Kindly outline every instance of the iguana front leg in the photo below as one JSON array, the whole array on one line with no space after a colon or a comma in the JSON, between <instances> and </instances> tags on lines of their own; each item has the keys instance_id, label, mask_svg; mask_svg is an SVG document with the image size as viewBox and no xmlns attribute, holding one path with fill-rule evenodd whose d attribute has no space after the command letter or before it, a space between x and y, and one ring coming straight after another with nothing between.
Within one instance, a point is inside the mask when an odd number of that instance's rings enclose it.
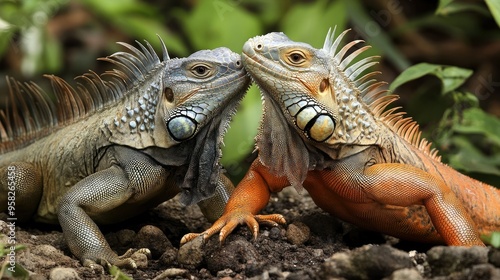
<instances>
[{"instance_id":1,"label":"iguana front leg","mask_svg":"<svg viewBox=\"0 0 500 280\"><path fill-rule=\"evenodd\" d=\"M264 223L273 226L280 224L285 224L286 222L283 216L278 214L264 215L257 215L267 204L270 198L271 192L277 192L289 185L285 177L276 177L269 173L267 168L263 166L259 159L256 159L245 176L234 190L229 199L222 215L210 228L201 233L191 233L184 235L181 240L181 244L188 242L201 235L206 240L219 231L219 239L222 243L228 235L240 224L246 224L252 232L254 237L257 237L259 230L259 223Z\"/></svg>"},{"instance_id":2,"label":"iguana front leg","mask_svg":"<svg viewBox=\"0 0 500 280\"><path fill-rule=\"evenodd\" d=\"M91 217L100 220L117 220L126 214L115 216L109 212L121 213L116 208L125 206L121 211L126 208L130 211L140 211L142 202L146 203L152 197L159 196L172 197L179 191L175 186L167 184L168 172L162 167L146 156L136 151L120 148L117 158L118 162L107 169L94 173L80 181L65 194L59 203L58 218L71 252L80 259L84 265L89 266L95 263L116 265L120 267L135 268L135 262L127 255L122 258L112 251L98 227Z\"/></svg>"}]
</instances>

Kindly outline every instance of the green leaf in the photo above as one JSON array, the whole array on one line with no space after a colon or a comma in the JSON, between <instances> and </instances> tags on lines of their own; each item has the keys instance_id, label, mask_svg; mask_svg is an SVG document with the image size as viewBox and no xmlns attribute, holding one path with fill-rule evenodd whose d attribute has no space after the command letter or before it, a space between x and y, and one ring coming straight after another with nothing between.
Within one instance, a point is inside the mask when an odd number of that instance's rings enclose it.
<instances>
[{"instance_id":1,"label":"green leaf","mask_svg":"<svg viewBox=\"0 0 500 280\"><path fill-rule=\"evenodd\" d=\"M453 130L460 133L475 134L481 134L485 136L489 141L500 147L500 119L487 113L482 110L478 108L471 108L463 111L463 121L453 127Z\"/></svg>"},{"instance_id":2,"label":"green leaf","mask_svg":"<svg viewBox=\"0 0 500 280\"><path fill-rule=\"evenodd\" d=\"M481 14L487 16L489 15L488 10L483 7L482 5L457 2L449 1L441 1L440 4L436 10L435 14L437 15L441 15L445 16L460 12L473 11Z\"/></svg>"},{"instance_id":3,"label":"green leaf","mask_svg":"<svg viewBox=\"0 0 500 280\"><path fill-rule=\"evenodd\" d=\"M12 38L14 34L14 32L11 28L11 30L0 30L0 55L2 55L6 50L9 44L10 43L12 42Z\"/></svg>"},{"instance_id":4,"label":"green leaf","mask_svg":"<svg viewBox=\"0 0 500 280\"><path fill-rule=\"evenodd\" d=\"M168 30L163 23L159 20L160 16L153 6L147 4L136 0L112 1L88 0L83 0L83 2L102 17L109 21L116 27L123 32L140 41L146 40L157 49L161 48L157 35L163 39L169 51L175 53L180 56L185 56L190 54L180 37L176 34Z\"/></svg>"},{"instance_id":5,"label":"green leaf","mask_svg":"<svg viewBox=\"0 0 500 280\"><path fill-rule=\"evenodd\" d=\"M395 65L395 67L401 71L409 67L410 64L406 57L402 55L399 49L394 46L390 37L373 17L375 17L386 21L381 23L382 25L387 24L387 22L390 18L386 19L381 15L377 13L368 13L365 8L361 3L361 1L343 0L346 4L349 15L353 25L353 30L357 33L371 45L379 50L379 53L383 54L385 58Z\"/></svg>"},{"instance_id":6,"label":"green leaf","mask_svg":"<svg viewBox=\"0 0 500 280\"><path fill-rule=\"evenodd\" d=\"M259 90L256 86L252 86L242 101L237 113L233 119L230 127L224 137L223 156L221 162L226 167L235 165L241 161L252 152L254 145L254 139L257 133L258 128L262 111L261 106L261 102Z\"/></svg>"},{"instance_id":7,"label":"green leaf","mask_svg":"<svg viewBox=\"0 0 500 280\"><path fill-rule=\"evenodd\" d=\"M500 246L500 232L494 232L489 235L485 235L481 236L481 238L485 243L489 244L495 248L499 248Z\"/></svg>"},{"instance_id":8,"label":"green leaf","mask_svg":"<svg viewBox=\"0 0 500 280\"><path fill-rule=\"evenodd\" d=\"M132 280L132 278L124 274L118 267L114 265L109 268L109 273L113 276L114 276L113 280Z\"/></svg>"},{"instance_id":9,"label":"green leaf","mask_svg":"<svg viewBox=\"0 0 500 280\"><path fill-rule=\"evenodd\" d=\"M270 25L274 24L279 21L282 16L284 11L286 10L287 2L283 1L256 0L246 1L245 0L244 4L247 10L252 11L254 16L257 16L264 25ZM233 2L238 2L237 0Z\"/></svg>"},{"instance_id":10,"label":"green leaf","mask_svg":"<svg viewBox=\"0 0 500 280\"><path fill-rule=\"evenodd\" d=\"M473 145L469 139L463 136L454 136L451 141L454 146L456 146L457 151L458 152L449 156L449 163L453 168L465 171L466 172L475 172L485 174L489 174L497 176L500 176L500 169L497 164L500 164L500 159L483 154L478 148Z\"/></svg>"},{"instance_id":11,"label":"green leaf","mask_svg":"<svg viewBox=\"0 0 500 280\"><path fill-rule=\"evenodd\" d=\"M439 2L438 9L437 7L436 13L437 13L446 7L455 0L440 0Z\"/></svg>"},{"instance_id":12,"label":"green leaf","mask_svg":"<svg viewBox=\"0 0 500 280\"><path fill-rule=\"evenodd\" d=\"M243 45L249 38L257 35L261 35L262 31L261 23L255 17L245 10L236 2L220 0L200 0L190 13L183 13L180 10L176 15L184 27L187 37L190 41L196 50L205 49L211 49L224 46L236 52L240 53Z\"/></svg>"},{"instance_id":13,"label":"green leaf","mask_svg":"<svg viewBox=\"0 0 500 280\"><path fill-rule=\"evenodd\" d=\"M96 11L101 14L111 18L117 16L127 14L136 16L140 14L143 16L155 16L155 9L151 6L145 3L135 0L108 1L94 0L83 0L81 1L91 8L92 10Z\"/></svg>"},{"instance_id":14,"label":"green leaf","mask_svg":"<svg viewBox=\"0 0 500 280\"><path fill-rule=\"evenodd\" d=\"M496 0L485 0L486 3L497 24L500 28L500 1Z\"/></svg>"},{"instance_id":15,"label":"green leaf","mask_svg":"<svg viewBox=\"0 0 500 280\"><path fill-rule=\"evenodd\" d=\"M135 38L142 43L145 39L147 41L158 50L160 47L160 43L157 36L158 35L164 40L165 44L170 52L182 56L186 56L190 54L188 50L185 46L180 37L166 29L163 24L154 18L135 17L131 16L127 17L121 17L114 19L115 25L120 27L125 33Z\"/></svg>"},{"instance_id":16,"label":"green leaf","mask_svg":"<svg viewBox=\"0 0 500 280\"><path fill-rule=\"evenodd\" d=\"M1 278L21 280L27 280L31 277L29 277L29 272L21 265L17 263L15 263L14 267L11 267L9 262L5 262L2 264L3 274L4 275L0 275Z\"/></svg>"},{"instance_id":17,"label":"green leaf","mask_svg":"<svg viewBox=\"0 0 500 280\"><path fill-rule=\"evenodd\" d=\"M443 85L442 89L442 93L446 93L452 91L456 89L466 81L472 74L472 70L457 67L453 66L447 66L425 63L420 63L415 65L414 65L402 72L391 84L389 88L392 91L403 84L408 82L422 77L426 75L433 75L440 79Z\"/></svg>"},{"instance_id":18,"label":"green leaf","mask_svg":"<svg viewBox=\"0 0 500 280\"><path fill-rule=\"evenodd\" d=\"M61 69L62 65L62 56L61 58L63 52L61 47L59 41L49 35L50 34L44 33L43 60L43 70L51 73Z\"/></svg>"},{"instance_id":19,"label":"green leaf","mask_svg":"<svg viewBox=\"0 0 500 280\"><path fill-rule=\"evenodd\" d=\"M468 69L461 68L453 66L442 66L437 73L433 73L439 78L440 78L443 84L442 93L450 92L456 89L461 85L472 75L473 71Z\"/></svg>"},{"instance_id":20,"label":"green leaf","mask_svg":"<svg viewBox=\"0 0 500 280\"><path fill-rule=\"evenodd\" d=\"M293 40L306 42L315 47L319 48L323 46L324 39L326 36L327 32L330 28L337 27L337 35L340 31L344 30L347 23L347 15L344 1L331 1L321 0L321 1L305 3L295 4L291 8L286 14L281 23L281 29L287 36Z\"/></svg>"},{"instance_id":21,"label":"green leaf","mask_svg":"<svg viewBox=\"0 0 500 280\"><path fill-rule=\"evenodd\" d=\"M408 68L399 75L391 84L389 88L392 91L403 84L407 83L408 82L422 77L426 75L434 73L434 72L441 66L432 64L424 63L419 63Z\"/></svg>"}]
</instances>

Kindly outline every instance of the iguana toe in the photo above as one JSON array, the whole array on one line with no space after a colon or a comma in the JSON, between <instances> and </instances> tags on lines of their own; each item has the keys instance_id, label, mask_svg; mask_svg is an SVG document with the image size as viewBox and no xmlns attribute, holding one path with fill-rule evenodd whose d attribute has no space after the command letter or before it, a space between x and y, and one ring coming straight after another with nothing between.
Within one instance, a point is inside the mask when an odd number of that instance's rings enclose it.
<instances>
[{"instance_id":1,"label":"iguana toe","mask_svg":"<svg viewBox=\"0 0 500 280\"><path fill-rule=\"evenodd\" d=\"M189 234L185 234L181 239L180 244L183 245L186 243L191 241L198 237L198 236L203 235L203 238L205 241L206 237L205 239L206 234L204 233L187 233Z\"/></svg>"},{"instance_id":2,"label":"iguana toe","mask_svg":"<svg viewBox=\"0 0 500 280\"><path fill-rule=\"evenodd\" d=\"M278 226L279 224L283 225L286 224L286 220L282 215L278 214L271 214L269 215L255 215L255 217L254 217L259 223L260 224L265 224L271 226Z\"/></svg>"},{"instance_id":3,"label":"iguana toe","mask_svg":"<svg viewBox=\"0 0 500 280\"><path fill-rule=\"evenodd\" d=\"M94 274L99 274L101 275L105 273L105 271L103 265L99 264L94 261L89 259L86 259L82 261L83 266L86 267L90 268Z\"/></svg>"}]
</instances>

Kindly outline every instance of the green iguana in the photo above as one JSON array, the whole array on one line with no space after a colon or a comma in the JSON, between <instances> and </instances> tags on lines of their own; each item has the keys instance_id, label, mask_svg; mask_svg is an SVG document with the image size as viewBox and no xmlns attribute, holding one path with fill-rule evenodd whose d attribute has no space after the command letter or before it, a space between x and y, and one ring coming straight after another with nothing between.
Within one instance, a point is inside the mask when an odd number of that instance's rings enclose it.
<instances>
[{"instance_id":1,"label":"green iguana","mask_svg":"<svg viewBox=\"0 0 500 280\"><path fill-rule=\"evenodd\" d=\"M353 41L339 48L346 31L336 38L329 32L322 49L316 49L305 43L295 42L281 33L272 33L248 40L243 47L243 64L261 91L264 102L264 115L257 141L258 157L234 191L221 218L202 234L206 239L220 230L220 240L224 240L239 223L246 223L257 237L260 221L274 224L286 222L281 215L256 215L268 203L271 192L278 192L290 185L299 188L304 187L318 206L336 217L361 227L409 240L445 243L449 245L484 245L479 236L500 230L500 193L497 189L463 175L440 162L440 158L425 139L421 139L418 125L395 108L385 110L386 106L398 98L394 95L388 95L381 87L384 83L372 79L377 72L362 73L374 64L374 57L368 57L353 63L353 59L369 47L351 50L360 40ZM188 233L181 242L187 242L198 235Z\"/></svg>"},{"instance_id":2,"label":"green iguana","mask_svg":"<svg viewBox=\"0 0 500 280\"><path fill-rule=\"evenodd\" d=\"M120 68L99 75L91 71L77 78L78 84L76 90L59 77L49 76L57 100L53 103L39 86L32 83L22 83L8 78L10 107L0 113L0 210L6 211L9 204L8 217L21 222L32 218L37 221L60 224L71 251L87 267L96 263L135 268L135 264L128 253L120 257L110 248L96 224L106 224L119 222L173 197L182 191L181 201L187 204L199 202L206 217L214 220L219 217L233 187L231 183L222 173L219 164L222 137L232 116L250 84L250 79L242 65L240 56L226 48L199 51L186 58L170 59L162 39L163 62L156 54L150 44L138 44L139 48L120 42L131 52L118 52L102 60L112 63Z\"/></svg>"}]
</instances>

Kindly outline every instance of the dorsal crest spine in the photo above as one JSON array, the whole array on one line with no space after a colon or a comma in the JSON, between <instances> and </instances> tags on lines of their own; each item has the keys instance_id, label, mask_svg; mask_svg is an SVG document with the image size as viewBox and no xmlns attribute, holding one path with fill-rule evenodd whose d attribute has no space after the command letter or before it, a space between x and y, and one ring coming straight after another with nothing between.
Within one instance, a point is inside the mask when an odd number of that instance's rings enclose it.
<instances>
[{"instance_id":1,"label":"dorsal crest spine","mask_svg":"<svg viewBox=\"0 0 500 280\"><path fill-rule=\"evenodd\" d=\"M322 49L329 55L331 65L336 68L336 72L343 76L343 82L348 83L346 86L351 89L349 94L365 104L370 109L373 116L388 127L395 133L426 154L439 161L440 157L435 149L431 149L431 143L425 139L421 137L421 132L417 123L409 117L405 117L405 112L397 111L401 107L397 107L386 110L388 106L399 98L398 95L388 94L388 90L382 88L386 83L372 78L381 72L373 71L361 76L364 71L375 65L378 57L374 56L367 57L360 60L358 62L352 63L355 58L369 48L369 46L364 46L347 54L354 46L365 41L359 40L355 40L348 43L338 50L345 35L350 29L344 31L335 38L335 29L329 30Z\"/></svg>"},{"instance_id":2,"label":"dorsal crest spine","mask_svg":"<svg viewBox=\"0 0 500 280\"><path fill-rule=\"evenodd\" d=\"M140 49L126 43L118 42L131 52L117 52L107 57L98 59L109 62L117 66L117 68L99 75L92 70L76 78L76 89L61 78L53 75L44 75L50 80L55 98L54 102L39 86L32 82L20 82L10 77L6 78L9 91L7 99L7 108L0 111L0 154L22 147L60 127L76 121L103 108L107 105L117 102L127 95L129 89L139 82L144 80L150 71L159 66L162 62L149 42L145 41L145 45L136 41ZM168 52L163 40L159 37L162 49L163 62L170 59Z\"/></svg>"}]
</instances>

